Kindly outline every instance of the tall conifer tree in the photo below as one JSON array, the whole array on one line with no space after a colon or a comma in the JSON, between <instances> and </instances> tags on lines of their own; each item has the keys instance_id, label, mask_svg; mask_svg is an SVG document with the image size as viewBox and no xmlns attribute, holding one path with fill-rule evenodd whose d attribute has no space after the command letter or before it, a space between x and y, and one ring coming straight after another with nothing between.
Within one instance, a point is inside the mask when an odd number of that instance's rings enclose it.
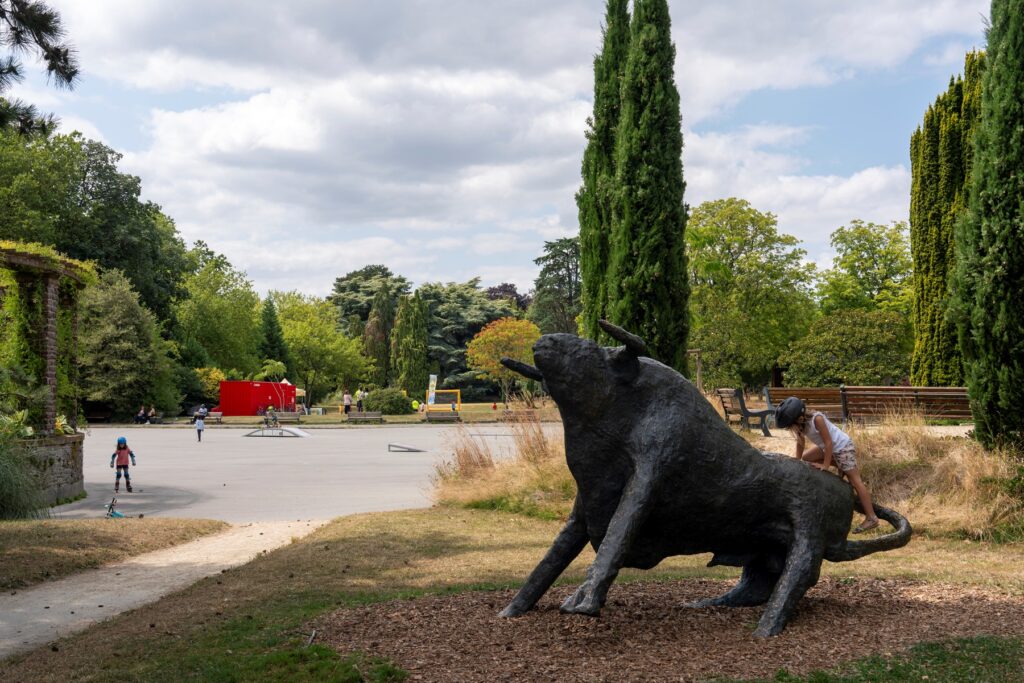
<instances>
[{"instance_id":1,"label":"tall conifer tree","mask_svg":"<svg viewBox=\"0 0 1024 683\"><path fill-rule=\"evenodd\" d=\"M981 118L976 130L969 211L956 228L957 268L954 282L959 337L975 422L975 435L986 447L1024 439L1024 299L1020 294L1024 288L1024 0L993 0L981 100Z\"/></svg>"},{"instance_id":2,"label":"tall conifer tree","mask_svg":"<svg viewBox=\"0 0 1024 683\"><path fill-rule=\"evenodd\" d=\"M276 308L271 297L267 296L263 303L261 315L261 335L258 346L259 358L260 362L268 360L275 360L283 363L290 369L292 363L281 325L278 317Z\"/></svg>"},{"instance_id":3,"label":"tall conifer tree","mask_svg":"<svg viewBox=\"0 0 1024 683\"><path fill-rule=\"evenodd\" d=\"M394 297L390 285L385 285L379 289L373 299L368 319L363 334L364 349L367 356L374 361L374 369L370 376L371 382L380 387L387 387L392 379L390 358L391 354L391 335L395 321L396 309Z\"/></svg>"},{"instance_id":4,"label":"tall conifer tree","mask_svg":"<svg viewBox=\"0 0 1024 683\"><path fill-rule=\"evenodd\" d=\"M981 81L984 65L984 53L972 52L966 55L964 76L951 79L949 88L927 110L923 122L911 138L912 183L910 215L912 252L914 264L914 315L915 343L911 371L911 383L920 386L961 386L964 380L962 361L958 345L956 327L948 313L950 280L955 266L954 227L966 210L973 150L973 134L980 115Z\"/></svg>"},{"instance_id":5,"label":"tall conifer tree","mask_svg":"<svg viewBox=\"0 0 1024 683\"><path fill-rule=\"evenodd\" d=\"M583 156L582 169L583 183L576 197L579 214L581 253L581 272L583 291L582 332L585 336L596 339L600 330L596 322L607 315L607 297L609 238L612 227L612 203L615 185L615 136L620 114L620 90L629 48L630 32L627 0L607 0L602 51L594 58L594 111L587 134L588 143Z\"/></svg>"},{"instance_id":6,"label":"tall conifer tree","mask_svg":"<svg viewBox=\"0 0 1024 683\"><path fill-rule=\"evenodd\" d=\"M429 375L427 313L426 303L417 291L411 296L402 297L399 303L395 325L391 337L391 363L394 385L407 391L410 397L421 398L427 387Z\"/></svg>"},{"instance_id":7,"label":"tall conifer tree","mask_svg":"<svg viewBox=\"0 0 1024 683\"><path fill-rule=\"evenodd\" d=\"M671 40L669 11L666 0L634 0L630 47L621 93L622 108L616 143L616 177L618 186L611 243L608 282L608 318L645 339L654 357L685 372L689 320L688 311L689 289L684 242L687 215L683 199L685 187L681 156L683 146L679 100L673 74L675 50Z\"/></svg>"}]
</instances>

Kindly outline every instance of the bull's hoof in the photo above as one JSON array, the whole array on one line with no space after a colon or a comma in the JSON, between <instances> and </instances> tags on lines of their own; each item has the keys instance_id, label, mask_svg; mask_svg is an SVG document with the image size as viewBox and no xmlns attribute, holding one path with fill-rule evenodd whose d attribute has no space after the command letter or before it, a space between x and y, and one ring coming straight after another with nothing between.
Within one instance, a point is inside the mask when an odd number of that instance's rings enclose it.
<instances>
[{"instance_id":1,"label":"bull's hoof","mask_svg":"<svg viewBox=\"0 0 1024 683\"><path fill-rule=\"evenodd\" d=\"M500 612L498 616L506 618L517 617L526 613L527 609L524 609L513 604L510 604Z\"/></svg>"},{"instance_id":2,"label":"bull's hoof","mask_svg":"<svg viewBox=\"0 0 1024 683\"><path fill-rule=\"evenodd\" d=\"M758 626L754 631L753 636L760 639L773 637L779 634L784 630L785 624L783 623L776 623L768 625L760 622Z\"/></svg>"},{"instance_id":3,"label":"bull's hoof","mask_svg":"<svg viewBox=\"0 0 1024 683\"><path fill-rule=\"evenodd\" d=\"M600 614L601 606L589 593L580 588L572 595L565 600L560 607L561 612L567 614L575 614L596 617Z\"/></svg>"}]
</instances>

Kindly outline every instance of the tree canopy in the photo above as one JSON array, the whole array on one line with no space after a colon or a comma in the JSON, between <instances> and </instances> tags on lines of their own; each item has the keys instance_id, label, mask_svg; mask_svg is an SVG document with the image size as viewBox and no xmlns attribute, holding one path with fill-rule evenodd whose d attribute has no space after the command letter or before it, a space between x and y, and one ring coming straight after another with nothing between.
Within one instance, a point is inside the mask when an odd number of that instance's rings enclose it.
<instances>
[{"instance_id":1,"label":"tree canopy","mask_svg":"<svg viewBox=\"0 0 1024 683\"><path fill-rule=\"evenodd\" d=\"M903 222L894 222L887 226L854 219L848 226L842 226L831 234L831 244L837 253L833 261L833 268L822 273L818 292L823 312L854 309L873 310L892 310L909 317L912 298L912 261L909 246L907 225Z\"/></svg>"},{"instance_id":2,"label":"tree canopy","mask_svg":"<svg viewBox=\"0 0 1024 683\"><path fill-rule=\"evenodd\" d=\"M543 254L533 262L541 267L534 285L534 298L528 317L534 321L544 334L559 332L576 334L579 330L577 319L581 314L582 305L581 300L580 245L579 238L564 238L545 242Z\"/></svg>"},{"instance_id":3,"label":"tree canopy","mask_svg":"<svg viewBox=\"0 0 1024 683\"><path fill-rule=\"evenodd\" d=\"M336 279L329 299L337 307L338 317L343 326L347 326L353 323L361 323L365 324L368 320L375 296L385 287L390 291L393 303L397 306L397 299L410 292L410 283L405 277L393 274L390 269L383 265L376 264L365 266ZM362 325L356 325L356 329L348 329L349 334L361 334Z\"/></svg>"},{"instance_id":4,"label":"tree canopy","mask_svg":"<svg viewBox=\"0 0 1024 683\"><path fill-rule=\"evenodd\" d=\"M509 358L530 364L533 362L532 351L533 344L539 339L541 332L535 324L527 320L512 318L503 318L487 324L467 345L467 357L470 367L481 374L483 378L498 382L504 402L508 403L510 387L521 377L501 364L501 358Z\"/></svg>"},{"instance_id":5,"label":"tree canopy","mask_svg":"<svg viewBox=\"0 0 1024 683\"><path fill-rule=\"evenodd\" d=\"M774 214L760 212L743 199L730 198L706 202L694 209L688 223L686 235L693 321L692 346L701 350L705 379L712 386L742 385L753 386L766 382L777 359L791 343L805 334L817 310L809 292L815 269L804 262L806 254L795 237L779 233Z\"/></svg>"}]
</instances>

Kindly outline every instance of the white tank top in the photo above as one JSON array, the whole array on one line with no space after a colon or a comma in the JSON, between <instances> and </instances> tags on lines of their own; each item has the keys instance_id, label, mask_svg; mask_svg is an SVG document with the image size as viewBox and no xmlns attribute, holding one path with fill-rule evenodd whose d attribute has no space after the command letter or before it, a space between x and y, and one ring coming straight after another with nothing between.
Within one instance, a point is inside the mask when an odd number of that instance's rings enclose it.
<instances>
[{"instance_id":1,"label":"white tank top","mask_svg":"<svg viewBox=\"0 0 1024 683\"><path fill-rule=\"evenodd\" d=\"M805 436L818 446L824 450L824 441L815 424L815 418L820 414L824 421L832 442L833 448L833 452L838 452L851 448L853 445L852 439L844 432L828 420L826 416L819 412L814 412L805 424L803 432Z\"/></svg>"}]
</instances>

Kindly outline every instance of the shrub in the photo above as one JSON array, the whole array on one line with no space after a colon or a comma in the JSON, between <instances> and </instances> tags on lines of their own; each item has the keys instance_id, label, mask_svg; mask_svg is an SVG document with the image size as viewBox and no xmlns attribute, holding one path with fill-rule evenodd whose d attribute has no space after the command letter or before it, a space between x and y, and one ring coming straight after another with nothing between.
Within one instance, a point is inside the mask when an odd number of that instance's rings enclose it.
<instances>
[{"instance_id":1,"label":"shrub","mask_svg":"<svg viewBox=\"0 0 1024 683\"><path fill-rule=\"evenodd\" d=\"M35 471L24 450L11 433L0 432L0 519L25 519L45 516L45 505L35 480Z\"/></svg>"},{"instance_id":2,"label":"shrub","mask_svg":"<svg viewBox=\"0 0 1024 683\"><path fill-rule=\"evenodd\" d=\"M412 413L411 399L404 394L401 390L393 388L372 390L363 402L365 410L374 412L378 411L386 415L399 415Z\"/></svg>"}]
</instances>

